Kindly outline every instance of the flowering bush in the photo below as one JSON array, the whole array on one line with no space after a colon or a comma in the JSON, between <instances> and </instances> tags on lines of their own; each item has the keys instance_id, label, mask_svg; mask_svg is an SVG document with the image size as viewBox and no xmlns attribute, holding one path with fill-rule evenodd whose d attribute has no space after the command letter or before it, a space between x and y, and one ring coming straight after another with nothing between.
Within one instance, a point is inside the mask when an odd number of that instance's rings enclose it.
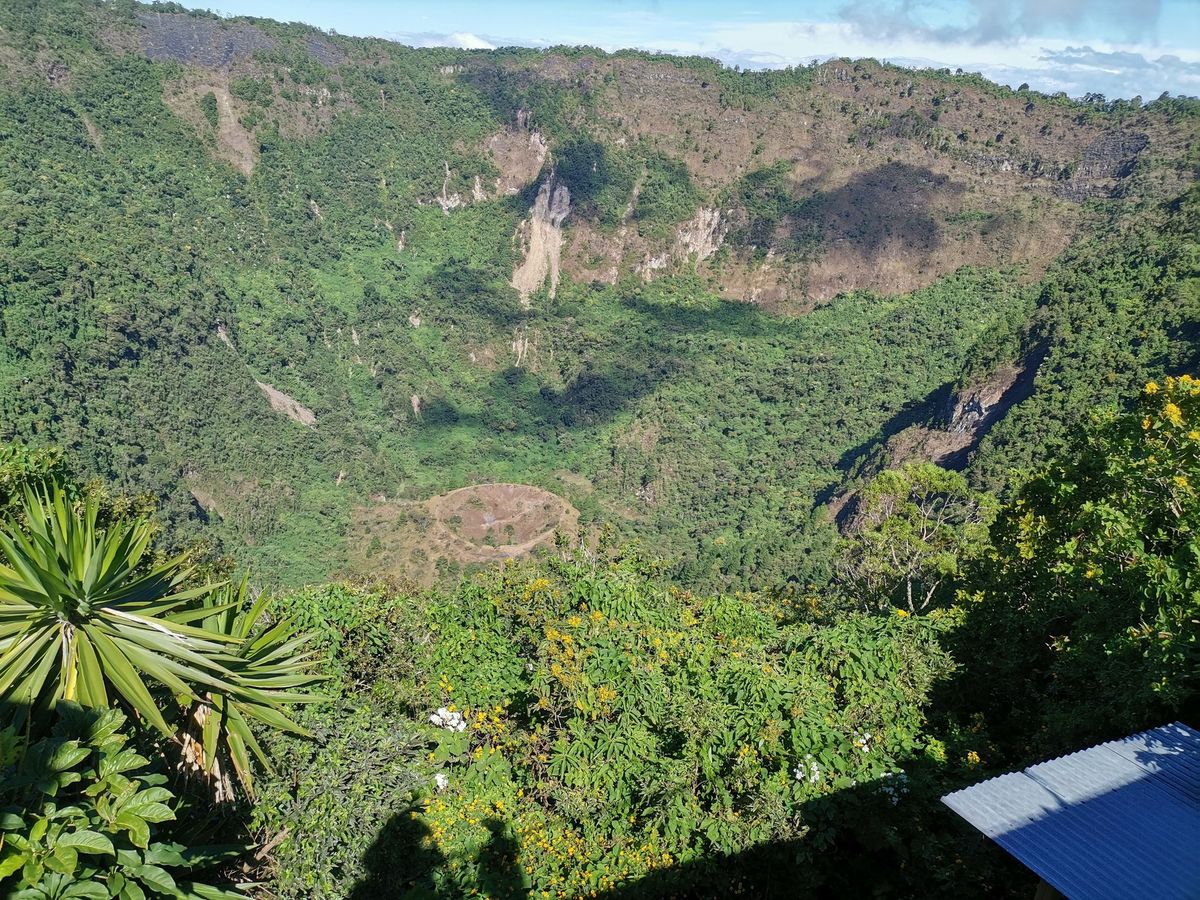
<instances>
[{"instance_id":1,"label":"flowering bush","mask_svg":"<svg viewBox=\"0 0 1200 900\"><path fill-rule=\"evenodd\" d=\"M980 689L969 700L974 709L987 711L990 729L1019 748L1026 740L1051 753L1154 724L1174 716L1200 684L1200 495L1200 380L1187 375L1147 384L1132 414L1109 412L1096 416L1066 454L1027 483L999 519L993 533L995 552L972 578L962 596L969 613L958 654L969 670L963 681Z\"/></svg>"},{"instance_id":2,"label":"flowering bush","mask_svg":"<svg viewBox=\"0 0 1200 900\"><path fill-rule=\"evenodd\" d=\"M533 897L584 897L669 868L673 878L710 880L714 873L696 863L764 844L794 842L814 855L841 831L867 827L903 797L903 765L926 750L922 710L932 684L950 668L936 641L941 617L858 616L824 627L798 621L787 604L752 595L702 597L660 586L650 569L628 558L606 565L579 559L505 568L469 586L428 612L437 634L430 664L431 738L438 741L428 760L449 774L410 817L423 829L423 847L445 861L427 874L432 884L451 897L510 877ZM822 799L869 784L858 811L836 821L822 812ZM755 891L753 874L726 872L732 890Z\"/></svg>"}]
</instances>

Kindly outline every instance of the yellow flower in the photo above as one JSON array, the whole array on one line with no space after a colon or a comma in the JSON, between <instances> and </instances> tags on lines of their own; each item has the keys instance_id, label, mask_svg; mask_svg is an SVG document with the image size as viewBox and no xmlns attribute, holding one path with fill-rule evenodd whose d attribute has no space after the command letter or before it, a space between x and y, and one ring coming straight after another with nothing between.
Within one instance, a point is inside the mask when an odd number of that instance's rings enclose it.
<instances>
[{"instance_id":1,"label":"yellow flower","mask_svg":"<svg viewBox=\"0 0 1200 900\"><path fill-rule=\"evenodd\" d=\"M1145 416L1142 421L1142 426L1144 430L1148 430L1151 426L1151 420L1149 416Z\"/></svg>"},{"instance_id":2,"label":"yellow flower","mask_svg":"<svg viewBox=\"0 0 1200 900\"><path fill-rule=\"evenodd\" d=\"M1186 489L1190 487L1189 479L1183 475L1178 475L1173 478L1176 486L1182 489Z\"/></svg>"},{"instance_id":3,"label":"yellow flower","mask_svg":"<svg viewBox=\"0 0 1200 900\"><path fill-rule=\"evenodd\" d=\"M1181 425L1183 420L1182 410L1176 404L1169 402L1164 409L1164 415L1173 425Z\"/></svg>"},{"instance_id":4,"label":"yellow flower","mask_svg":"<svg viewBox=\"0 0 1200 900\"><path fill-rule=\"evenodd\" d=\"M899 608L895 611L897 616L902 618L910 615L908 611Z\"/></svg>"},{"instance_id":5,"label":"yellow flower","mask_svg":"<svg viewBox=\"0 0 1200 900\"><path fill-rule=\"evenodd\" d=\"M1196 430L1191 430L1188 434L1188 439L1195 441L1200 441L1200 431Z\"/></svg>"},{"instance_id":6,"label":"yellow flower","mask_svg":"<svg viewBox=\"0 0 1200 900\"><path fill-rule=\"evenodd\" d=\"M1145 386L1145 394L1154 394L1158 392L1159 388L1158 384L1154 381L1149 381Z\"/></svg>"},{"instance_id":7,"label":"yellow flower","mask_svg":"<svg viewBox=\"0 0 1200 900\"><path fill-rule=\"evenodd\" d=\"M966 760L972 766L981 764L981 759L979 755L976 751L972 750L967 753Z\"/></svg>"}]
</instances>

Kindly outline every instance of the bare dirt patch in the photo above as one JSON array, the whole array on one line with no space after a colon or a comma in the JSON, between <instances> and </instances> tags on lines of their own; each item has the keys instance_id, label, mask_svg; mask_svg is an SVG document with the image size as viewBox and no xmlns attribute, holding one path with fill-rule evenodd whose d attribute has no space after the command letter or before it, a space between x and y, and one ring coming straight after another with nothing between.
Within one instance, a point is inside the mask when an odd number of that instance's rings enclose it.
<instances>
[{"instance_id":1,"label":"bare dirt patch","mask_svg":"<svg viewBox=\"0 0 1200 900\"><path fill-rule=\"evenodd\" d=\"M441 573L452 574L470 566L529 556L537 551L553 547L556 531L574 537L578 531L578 513L568 501L553 493L531 485L492 483L461 488L423 501L381 501L353 511L349 554L352 568L361 572L411 578L425 585L433 584Z\"/></svg>"},{"instance_id":2,"label":"bare dirt patch","mask_svg":"<svg viewBox=\"0 0 1200 900\"><path fill-rule=\"evenodd\" d=\"M541 171L548 152L548 147L540 133L513 129L506 129L491 136L486 143L485 148L500 174L495 183L496 196L511 196L519 193L534 181Z\"/></svg>"},{"instance_id":3,"label":"bare dirt patch","mask_svg":"<svg viewBox=\"0 0 1200 900\"><path fill-rule=\"evenodd\" d=\"M522 223L518 230L518 238L524 251L524 262L514 271L511 284L521 293L522 304L528 309L530 294L540 289L548 276L550 298L554 297L559 279L559 269L563 237L563 223L570 211L570 194L568 188L551 173L541 185L527 222Z\"/></svg>"},{"instance_id":4,"label":"bare dirt patch","mask_svg":"<svg viewBox=\"0 0 1200 900\"><path fill-rule=\"evenodd\" d=\"M164 102L175 114L188 123L200 134L211 134L216 155L236 168L248 177L252 174L256 159L256 141L252 133L242 125L241 118L245 105L233 99L229 91L228 73L206 73L190 72L177 81L167 83L164 88ZM212 93L217 103L217 124L214 128L204 119L200 104L203 97Z\"/></svg>"},{"instance_id":5,"label":"bare dirt patch","mask_svg":"<svg viewBox=\"0 0 1200 900\"><path fill-rule=\"evenodd\" d=\"M299 423L312 428L316 423L316 417L314 412L287 394L266 383L255 380L256 384L266 397L272 408Z\"/></svg>"}]
</instances>

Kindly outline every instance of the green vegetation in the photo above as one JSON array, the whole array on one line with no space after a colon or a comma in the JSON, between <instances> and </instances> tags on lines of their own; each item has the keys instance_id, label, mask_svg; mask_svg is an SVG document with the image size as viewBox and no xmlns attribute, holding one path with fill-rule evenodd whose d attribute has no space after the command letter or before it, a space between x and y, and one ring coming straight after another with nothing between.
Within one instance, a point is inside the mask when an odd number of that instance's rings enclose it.
<instances>
[{"instance_id":1,"label":"green vegetation","mask_svg":"<svg viewBox=\"0 0 1200 900\"><path fill-rule=\"evenodd\" d=\"M646 164L646 173L641 185L633 217L644 227L661 229L689 218L700 204L701 198L685 165L677 160L660 153L649 155Z\"/></svg>"},{"instance_id":2,"label":"green vegetation","mask_svg":"<svg viewBox=\"0 0 1200 900\"><path fill-rule=\"evenodd\" d=\"M0 798L4 805L2 824L4 849L0 861L0 882L17 878L20 888L9 896L39 900L62 898L131 898L168 896L192 898L235 898L243 895L189 880L189 869L205 868L235 854L221 848L188 847L162 839L161 830L176 820L177 799L166 786L167 775L150 770L150 760L128 747L129 738L119 730L126 724L126 716L115 708L96 713L64 701L59 708L60 718L50 736L29 744L11 728L0 733L3 751L0 768L4 775Z\"/></svg>"},{"instance_id":3,"label":"green vegetation","mask_svg":"<svg viewBox=\"0 0 1200 900\"><path fill-rule=\"evenodd\" d=\"M147 556L153 533L147 520L117 520L105 527L97 526L101 503L94 494L75 509L61 485L52 483L39 492L27 486L19 520L11 519L0 533L0 602L0 691L17 710L16 724L50 715L59 702L77 702L86 708L103 709L117 698L166 738L172 737L178 725L169 724L163 709L185 701L194 705L186 719L197 727L190 738L197 767L220 781L221 756L228 756L248 791L251 787L249 750L266 759L248 724L252 719L282 730L302 730L283 713L283 705L310 699L294 690L313 681L303 672L302 640L287 621L257 630L267 599L264 594L248 611L244 587L215 598L213 585L183 587L193 573L182 556L159 562ZM146 679L170 688L171 700L152 696Z\"/></svg>"},{"instance_id":4,"label":"green vegetation","mask_svg":"<svg viewBox=\"0 0 1200 900\"><path fill-rule=\"evenodd\" d=\"M1200 472L1200 383L1187 375L1147 384L1132 415L1102 412L1073 436L1063 457L1024 484L993 528L994 550L980 565L963 599L969 614L959 657L970 662L970 703L982 711L1000 746L1041 751L1084 743L1100 734L1130 730L1184 711L1196 715L1200 644L1197 623L1198 584L1197 477ZM1007 648L1001 655L987 650L999 641Z\"/></svg>"},{"instance_id":5,"label":"green vegetation","mask_svg":"<svg viewBox=\"0 0 1200 900\"><path fill-rule=\"evenodd\" d=\"M988 532L996 509L993 498L973 492L961 474L947 471L927 462L884 471L866 486L858 499L860 506L849 537L841 542L838 579L848 598L886 610L895 608L911 614L946 605L953 596L949 590L954 578L988 549Z\"/></svg>"},{"instance_id":6,"label":"green vegetation","mask_svg":"<svg viewBox=\"0 0 1200 900\"><path fill-rule=\"evenodd\" d=\"M49 85L36 59L15 44L13 77L0 90L0 153L4 174L0 256L0 437L36 447L62 446L83 475L157 500L156 515L175 544L203 539L246 562L266 584L296 586L346 568L357 509L378 496L416 500L469 484L511 480L564 494L579 510L585 535L608 523L673 560L673 575L692 588L797 590L828 577L834 532L819 506L874 466L873 450L943 389L1017 359L1047 361L1033 396L985 438L967 474L973 485L1003 492L1013 469L1033 466L1061 440L1060 422L1128 392L1138 383L1195 364L1194 197L1166 207L1147 203L1132 219L1113 206L1113 225L1071 251L1040 286L1024 288L1015 271L965 267L907 295L848 292L805 318L786 318L719 299L709 274L678 270L647 285L628 277L610 285L565 282L525 310L508 282L519 258L512 236L539 184L444 212L432 199L492 190L500 161L486 154L487 139L521 117L551 140L548 160L573 195L568 227L586 222L611 241L627 216L645 240L664 240L703 203L733 213L716 266L743 258L762 266L772 252L801 261L830 246L830 196L793 181L788 160L768 159L723 186L704 180L657 138L622 144L586 125L600 90L538 76L539 54L512 50L485 57L448 50L410 51L259 21L276 45L251 52L228 80L235 116L213 135L217 99L208 87L192 91L179 65L115 53L104 41L111 10L61 0L5 7L3 24L15 36L45 35L71 73L69 91ZM691 73L738 106L805 102L829 72L736 73L703 61L620 55L605 60ZM867 63L833 66L860 86L893 88L899 73ZM272 410L257 380L312 410L312 429ZM925 139L890 126L875 137L882 147ZM918 179L923 170L890 167L879 178ZM846 239L867 244L878 238L862 223ZM988 230L994 221L958 218L956 227ZM818 105L811 115L841 121L837 107ZM220 27L217 19L192 17L186 28ZM567 64L597 57L563 50ZM229 23L235 44L250 23ZM141 7L118 13L130 28ZM873 195L848 192L855 206Z\"/></svg>"},{"instance_id":7,"label":"green vegetation","mask_svg":"<svg viewBox=\"0 0 1200 900\"><path fill-rule=\"evenodd\" d=\"M864 491L862 513L844 548L849 576L793 599L760 592L702 596L671 585L663 565L608 546L490 570L447 593L386 585L329 585L283 596L278 620L261 623L264 604L231 587L216 603L206 586L156 604L208 626L205 638L235 642L211 657L197 644L190 664L227 663L229 687L209 690L198 721L183 665L141 653L134 668L100 652L98 684L117 683L101 704L92 688L78 692L92 713L59 696L54 709L28 703L35 693L6 678L4 752L13 771L0 870L32 896L89 896L82 884L104 883L107 896L234 896L186 878L244 850L246 828L260 835L266 876L279 896L591 896L785 896L798 890L902 895L1024 890L998 851L963 848L963 834L936 805L940 793L1000 768L1182 714L1195 707L1200 592L1194 583L1200 466L1200 381L1187 376L1148 383L1135 413L1100 413L1065 454L1027 481L1003 507L969 491L962 476L925 465L883 472ZM70 485L55 488L49 532L44 499L31 489L61 465L53 456L5 452L23 494L2 551L9 586L0 596L7 633L0 665L24 673L25 647L41 648L23 597L48 578L31 560L28 547L79 546L57 555L98 573L140 571L142 585L181 583L177 562L141 564L145 524L117 520L94 540L103 553L55 536L94 535L98 502ZM256 793L208 773L185 799L163 787L162 766L204 770L209 751L200 734L217 716L247 711L246 697L259 702L256 718L278 734L240 764L261 770ZM294 727L281 709L315 676L304 671L310 657L328 683L327 702L299 711ZM196 812L237 798L245 811L196 830L176 822L181 802ZM182 745L162 741L153 725L164 708L185 735ZM127 719L107 703L137 711L134 751L119 730ZM49 673L61 656L53 644L32 670ZM88 798L66 807L56 798L67 788ZM68 575L58 597L82 599ZM233 846L206 850L204 834Z\"/></svg>"},{"instance_id":8,"label":"green vegetation","mask_svg":"<svg viewBox=\"0 0 1200 900\"><path fill-rule=\"evenodd\" d=\"M780 72L738 72L704 60L590 50L426 51L164 5L38 0L0 9L0 665L0 890L18 897L559 898L1027 895L1026 876L942 810L940 794L1008 768L1199 711L1200 381L1200 260L1195 100L1076 101L1002 89L974 75L843 61ZM510 280L535 242L561 274L557 287L520 296ZM528 216L551 170L572 196L563 231ZM682 223L711 227L703 253L679 246ZM441 494L483 484L460 505L438 509ZM507 547L534 557L487 567ZM496 555L437 555L441 543Z\"/></svg>"},{"instance_id":9,"label":"green vegetation","mask_svg":"<svg viewBox=\"0 0 1200 900\"><path fill-rule=\"evenodd\" d=\"M202 112L211 127L216 128L219 122L219 117L218 102L214 93L210 91L203 96L199 101Z\"/></svg>"}]
</instances>

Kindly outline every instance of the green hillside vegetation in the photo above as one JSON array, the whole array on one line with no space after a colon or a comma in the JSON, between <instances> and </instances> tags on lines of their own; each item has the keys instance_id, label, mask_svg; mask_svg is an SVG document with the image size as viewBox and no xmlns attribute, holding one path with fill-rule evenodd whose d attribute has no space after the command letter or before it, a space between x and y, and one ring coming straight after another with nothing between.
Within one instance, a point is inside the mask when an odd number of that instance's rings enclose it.
<instances>
[{"instance_id":1,"label":"green hillside vegetation","mask_svg":"<svg viewBox=\"0 0 1200 900\"><path fill-rule=\"evenodd\" d=\"M977 81L859 64L774 74L734 73L704 61L623 54L417 51L266 22L222 24L198 15L64 1L6 6L1 23L10 54L0 98L4 182L0 386L3 438L65 449L84 473L159 499L159 517L177 543L202 537L244 560L268 583L298 585L364 566L346 542L377 497L417 501L466 484L528 483L565 496L589 536L605 524L673 559L673 575L694 588L797 590L828 577L834 529L819 507L865 469L873 444L927 413L930 398L1010 360L1046 358L1032 397L985 438L968 473L974 484L1003 491L1011 469L1038 463L1071 419L1145 381L1195 364L1195 200L1155 196L1195 170L1194 107L1169 98L1138 110L1069 104L1030 94L1039 112L1163 134L1159 159L1136 166L1123 199L1088 201L1098 236L1070 251L1038 283L1023 264L965 266L907 294L851 289L804 317L781 316L731 297L720 271L820 258L843 203L871 204L870 194L802 190L784 159L761 152L740 180L675 148L658 130L634 144L614 140L610 107L642 65L692 86L719 85L718 109L778 117L780 102L852 128L869 95L915 101L914 84L967 110ZM545 162L572 191L566 236L634 231L653 248L707 202L732 211L725 242L704 265L674 264L649 283L624 272L612 283L571 277L524 308L508 282L521 254L513 239L539 184L535 167L519 190L443 211L436 198L469 197L508 164L484 149L523 115L551 145ZM252 48L227 77L209 69L204 43L173 46L176 24L222 28ZM974 139L944 151L910 128L880 127L875 153L896 153L910 141L956 168ZM606 66L582 86L542 70L592 59ZM300 405L316 423L309 428L270 408L266 385ZM847 238L866 253L880 236L863 224ZM168 42L152 61L128 49L140 40ZM920 180L922 172L883 165L873 177ZM854 83L856 103L821 94ZM952 227L994 229L993 216ZM451 581L462 568L450 559L440 570ZM1044 207L1078 216L1048 195Z\"/></svg>"},{"instance_id":2,"label":"green hillside vegetation","mask_svg":"<svg viewBox=\"0 0 1200 900\"><path fill-rule=\"evenodd\" d=\"M581 49L430 50L131 0L18 0L0 5L0 892L18 897L547 898L1028 896L1032 877L946 812L938 797L996 773L1177 718L1197 724L1200 630L1200 344L1200 103L1188 98L1109 102L1007 90L975 75L842 60L777 72L740 72L703 59Z\"/></svg>"},{"instance_id":3,"label":"green hillside vegetation","mask_svg":"<svg viewBox=\"0 0 1200 900\"><path fill-rule=\"evenodd\" d=\"M213 618L211 576L116 554L114 576L182 592L164 603L111 591L110 608L141 609L174 630L191 620L214 623L194 647L198 663L262 660L234 673L229 698L283 686L297 724L260 706L261 772L254 782L215 778L167 779L182 751L153 721L187 723L190 692L214 715L222 703L159 669L162 649L145 643L137 691L105 648L81 672L116 690L54 688L48 703L24 704L19 671L42 678L58 648L35 649L14 626L36 588L20 550L40 533L45 498L78 497L56 515L68 535L100 516L102 543L140 529L94 491L73 487L56 457L7 450L2 473L8 510L0 591L5 627L0 664L6 711L26 724L5 734L8 815L0 876L55 896L69 884L100 884L107 896L175 895L210 897L247 877L226 862L258 844L251 875L281 897L599 897L1026 894L1033 878L939 807L941 793L1027 761L1197 711L1200 593L1195 585L1200 447L1200 382L1187 376L1147 385L1131 414L1099 413L1074 433L1068 449L999 506L934 468L881 475L871 503L892 503L875 528L894 538L922 516L954 522L961 540L898 541L914 559L933 560L947 587L917 614L909 613L903 569L865 583L846 579L796 600L761 593L697 594L672 586L661 563L614 547L495 568L446 593L377 582L327 584L280 596L264 619L245 592L224 593L231 618ZM936 511L943 501L987 506L990 529ZM863 543L838 550L856 565L878 545L863 532ZM56 799L83 789L87 802L57 812ZM128 784L139 786L116 817L105 790L130 798ZM322 676L322 698L295 692ZM291 676L266 670L287 661Z\"/></svg>"}]
</instances>

